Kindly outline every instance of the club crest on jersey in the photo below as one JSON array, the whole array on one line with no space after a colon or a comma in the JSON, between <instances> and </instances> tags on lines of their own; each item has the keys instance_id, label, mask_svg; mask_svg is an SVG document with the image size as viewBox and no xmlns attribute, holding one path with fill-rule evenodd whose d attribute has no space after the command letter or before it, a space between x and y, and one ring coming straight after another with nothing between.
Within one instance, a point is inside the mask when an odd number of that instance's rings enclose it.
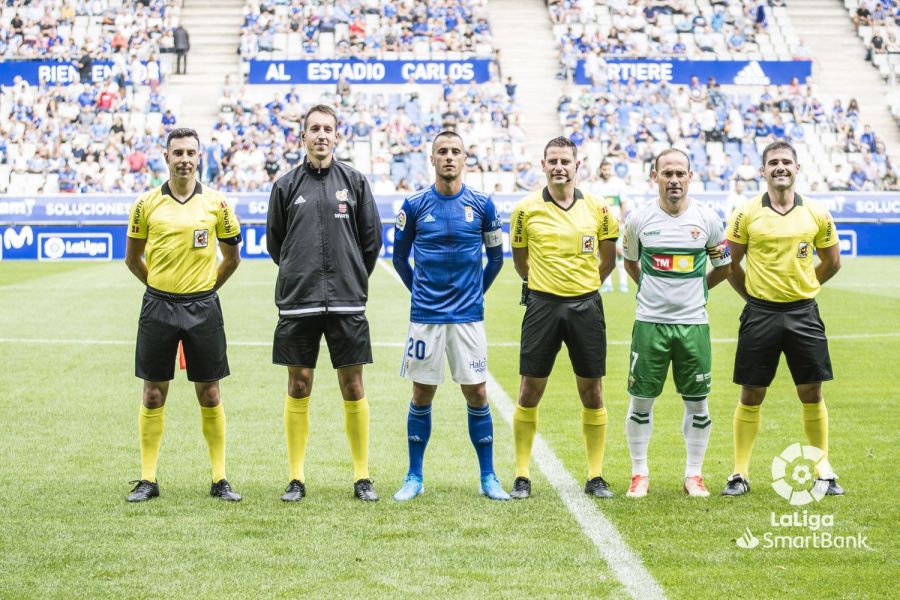
<instances>
[{"instance_id":1,"label":"club crest on jersey","mask_svg":"<svg viewBox=\"0 0 900 600\"><path fill-rule=\"evenodd\" d=\"M474 212L471 206L466 206L464 207L465 215L465 221L468 222L473 222L474 220Z\"/></svg>"},{"instance_id":2,"label":"club crest on jersey","mask_svg":"<svg viewBox=\"0 0 900 600\"><path fill-rule=\"evenodd\" d=\"M335 196L338 201L342 202L346 202L348 199L348 190L345 188L336 192Z\"/></svg>"},{"instance_id":3,"label":"club crest on jersey","mask_svg":"<svg viewBox=\"0 0 900 600\"><path fill-rule=\"evenodd\" d=\"M193 235L193 248L204 248L208 247L208 229L203 229L201 230L194 230Z\"/></svg>"},{"instance_id":4,"label":"club crest on jersey","mask_svg":"<svg viewBox=\"0 0 900 600\"><path fill-rule=\"evenodd\" d=\"M581 247L581 253L586 254L595 253L595 236L591 235L586 236L582 236Z\"/></svg>"},{"instance_id":5,"label":"club crest on jersey","mask_svg":"<svg viewBox=\"0 0 900 600\"><path fill-rule=\"evenodd\" d=\"M698 239L701 233L701 231L696 227L692 227L690 231L691 238L695 240Z\"/></svg>"},{"instance_id":6,"label":"club crest on jersey","mask_svg":"<svg viewBox=\"0 0 900 600\"><path fill-rule=\"evenodd\" d=\"M401 208L396 218L395 227L402 232L405 228L407 220L407 216L404 210Z\"/></svg>"},{"instance_id":7,"label":"club crest on jersey","mask_svg":"<svg viewBox=\"0 0 900 600\"><path fill-rule=\"evenodd\" d=\"M798 247L797 258L801 259L805 259L809 257L809 252L810 246L809 242L804 241L799 243Z\"/></svg>"}]
</instances>

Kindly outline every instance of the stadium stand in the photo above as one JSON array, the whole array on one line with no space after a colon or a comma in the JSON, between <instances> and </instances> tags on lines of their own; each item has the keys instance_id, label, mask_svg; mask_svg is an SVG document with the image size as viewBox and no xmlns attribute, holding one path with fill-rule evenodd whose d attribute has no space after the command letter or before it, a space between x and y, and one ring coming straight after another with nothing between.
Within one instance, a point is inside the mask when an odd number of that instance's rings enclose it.
<instances>
[{"instance_id":1,"label":"stadium stand","mask_svg":"<svg viewBox=\"0 0 900 600\"><path fill-rule=\"evenodd\" d=\"M134 88L118 86L112 81L64 86L32 86L20 80L16 84L5 89L0 99L0 190L10 194L26 194L69 192L135 192L165 180L167 170L160 148L166 134L175 124L174 114L166 106L162 94L145 86Z\"/></svg>"},{"instance_id":2,"label":"stadium stand","mask_svg":"<svg viewBox=\"0 0 900 600\"><path fill-rule=\"evenodd\" d=\"M494 50L486 8L487 0L465 0L456 2L356 2L342 1L334 2L294 0L290 3L280 3L263 0L246 0L240 50L243 59L286 59L358 57L388 59L401 57L435 59L476 56L490 59Z\"/></svg>"},{"instance_id":3,"label":"stadium stand","mask_svg":"<svg viewBox=\"0 0 900 600\"><path fill-rule=\"evenodd\" d=\"M474 186L513 192L516 185L515 171L519 164L531 162L525 155L525 138L515 100L509 96L509 89L496 78L484 84L407 87L398 85L391 91L364 92L343 82L328 91L312 94L309 100L302 100L296 87L262 98L263 92L228 84L223 87L219 119L212 129L216 148L207 159L208 177L223 189L232 191L265 190L275 179L300 160L299 139L303 115L310 106L321 102L338 106L341 140L336 149L338 157L373 177L373 186L385 193L393 192L403 184L417 190L428 182L427 143L441 129L454 127L470 146L467 161L467 180ZM260 169L263 157L269 150L288 158L264 178Z\"/></svg>"},{"instance_id":4,"label":"stadium stand","mask_svg":"<svg viewBox=\"0 0 900 600\"><path fill-rule=\"evenodd\" d=\"M878 70L881 77L889 82L893 90L888 99L890 111L896 120L900 123L900 92L896 91L898 75L900 71L900 3L895 0L876 1L872 0L845 0L844 4L860 38L866 47L866 59Z\"/></svg>"},{"instance_id":5,"label":"stadium stand","mask_svg":"<svg viewBox=\"0 0 900 600\"><path fill-rule=\"evenodd\" d=\"M587 164L581 175L594 178L602 156L614 156L618 171L637 191L648 187L648 159L665 146L681 145L693 156L697 190L756 189L760 149L775 138L791 139L799 147L807 185L813 189L894 189L897 180L883 142L861 117L855 99L829 96L800 81L784 87L730 86L696 80L687 86L609 82L606 58L631 56L756 59L787 59L808 56L779 1L710 2L706 1L550 0L547 10L560 51L560 76L571 81L578 59L585 59L592 86L569 85L557 104L560 126L581 148ZM178 0L83 0L73 4L45 1L3 7L0 22L0 56L6 59L58 58L78 65L86 59L112 61L110 80L66 86L13 84L0 97L0 191L8 193L138 191L165 176L165 166L154 149L178 120L180 99L162 82L169 60L153 60L172 51L171 35L182 13ZM347 84L304 87L302 100L296 88L236 85L236 71L209 104L220 115L204 149L204 179L227 191L267 190L272 181L303 158L299 136L305 109L322 101L339 107L342 138L337 155L371 176L374 189L382 193L419 188L429 180L426 142L440 128L455 127L467 142L467 181L484 190L511 192L540 186L541 175L530 159L516 82L497 73L485 84L354 86ZM241 28L241 57L278 59L346 57L411 58L497 57L486 0L398 3L246 0ZM886 56L894 41L897 7L893 1L885 19L859 28L884 26Z\"/></svg>"},{"instance_id":6,"label":"stadium stand","mask_svg":"<svg viewBox=\"0 0 900 600\"><path fill-rule=\"evenodd\" d=\"M610 2L590 0L551 0L548 4L549 14L560 49L562 70L561 76L572 79L575 64L580 57L591 61L590 71L602 68L594 62L601 56L634 57L683 58L695 60L740 59L763 60L788 60L802 55L804 51L799 41L788 38L780 27L770 27L776 15L781 13L781 7L771 7L765 2L757 0L744 0L740 2L714 2L687 0L672 2L614 0Z\"/></svg>"},{"instance_id":7,"label":"stadium stand","mask_svg":"<svg viewBox=\"0 0 900 600\"><path fill-rule=\"evenodd\" d=\"M826 190L835 172L851 175L847 189L888 190L896 178L883 141L860 120L858 102L851 98L831 98L815 92L815 86L794 80L789 86L721 86L713 79L702 83L695 77L687 87L634 81L624 84L608 81L607 58L648 56L696 59L788 60L809 54L792 29L782 3L755 1L709 3L703 0L675 2L597 2L588 0L548 2L548 13L560 48L560 77L572 81L578 61L583 60L591 86L570 86L558 103L559 118L567 136L582 147L588 167L581 176L593 179L604 155L615 159L617 172L636 192L649 190L650 161L661 149L674 145L686 149L692 158L695 191L733 190L738 181L746 192L757 190L761 148L775 139L789 139L798 149L805 185L814 190Z\"/></svg>"},{"instance_id":8,"label":"stadium stand","mask_svg":"<svg viewBox=\"0 0 900 600\"><path fill-rule=\"evenodd\" d=\"M135 60L152 60L160 53L172 52L174 47L173 32L178 25L181 3L173 0L80 0L76 2L8 2L0 14L0 59L44 59L77 60L87 51L95 59L122 59L126 69L129 62Z\"/></svg>"}]
</instances>

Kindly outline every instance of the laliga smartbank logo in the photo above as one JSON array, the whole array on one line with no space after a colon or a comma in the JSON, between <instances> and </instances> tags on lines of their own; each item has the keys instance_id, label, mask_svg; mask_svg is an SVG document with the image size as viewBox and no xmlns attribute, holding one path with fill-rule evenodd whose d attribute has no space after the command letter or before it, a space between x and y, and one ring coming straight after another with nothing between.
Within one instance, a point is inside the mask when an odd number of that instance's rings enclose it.
<instances>
[{"instance_id":1,"label":"laliga smartbank logo","mask_svg":"<svg viewBox=\"0 0 900 600\"><path fill-rule=\"evenodd\" d=\"M734 541L739 548L749 550L756 549L871 549L867 537L860 532L853 534L838 534L834 532L835 519L833 514L820 514L811 510L802 510L801 512L781 513L771 512L765 531L758 527L755 533L749 525ZM804 506L822 500L827 491L827 482L815 479L816 468L826 459L825 453L817 447L794 443L772 460L772 488L792 506Z\"/></svg>"},{"instance_id":2,"label":"laliga smartbank logo","mask_svg":"<svg viewBox=\"0 0 900 600\"><path fill-rule=\"evenodd\" d=\"M825 496L827 489L827 482L817 482L814 475L817 467L825 458L825 453L817 447L795 443L787 448L772 460L771 470L773 479L772 487L781 497L787 500L794 506L803 506L815 501L819 501Z\"/></svg>"}]
</instances>

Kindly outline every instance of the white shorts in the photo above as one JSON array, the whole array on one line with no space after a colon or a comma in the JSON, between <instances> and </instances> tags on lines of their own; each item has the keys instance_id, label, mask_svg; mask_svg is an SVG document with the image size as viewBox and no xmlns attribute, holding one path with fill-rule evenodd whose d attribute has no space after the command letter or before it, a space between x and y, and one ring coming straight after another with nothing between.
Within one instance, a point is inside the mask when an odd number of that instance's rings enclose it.
<instances>
[{"instance_id":1,"label":"white shorts","mask_svg":"<svg viewBox=\"0 0 900 600\"><path fill-rule=\"evenodd\" d=\"M487 345L484 321L457 324L432 324L410 323L408 336L401 365L400 375L420 384L438 385L444 382L444 356L446 352L454 382L461 384L477 384L486 382L487 364Z\"/></svg>"}]
</instances>

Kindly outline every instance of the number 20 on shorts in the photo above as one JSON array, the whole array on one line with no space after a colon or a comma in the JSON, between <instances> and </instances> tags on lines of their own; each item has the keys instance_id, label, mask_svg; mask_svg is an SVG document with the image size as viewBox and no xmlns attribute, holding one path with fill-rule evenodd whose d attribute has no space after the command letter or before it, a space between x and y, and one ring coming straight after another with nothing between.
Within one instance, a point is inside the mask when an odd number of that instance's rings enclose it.
<instances>
[{"instance_id":1,"label":"number 20 on shorts","mask_svg":"<svg viewBox=\"0 0 900 600\"><path fill-rule=\"evenodd\" d=\"M414 358L418 360L422 360L425 358L426 350L426 346L424 340L416 340L410 337L408 340L406 353L407 357Z\"/></svg>"}]
</instances>

